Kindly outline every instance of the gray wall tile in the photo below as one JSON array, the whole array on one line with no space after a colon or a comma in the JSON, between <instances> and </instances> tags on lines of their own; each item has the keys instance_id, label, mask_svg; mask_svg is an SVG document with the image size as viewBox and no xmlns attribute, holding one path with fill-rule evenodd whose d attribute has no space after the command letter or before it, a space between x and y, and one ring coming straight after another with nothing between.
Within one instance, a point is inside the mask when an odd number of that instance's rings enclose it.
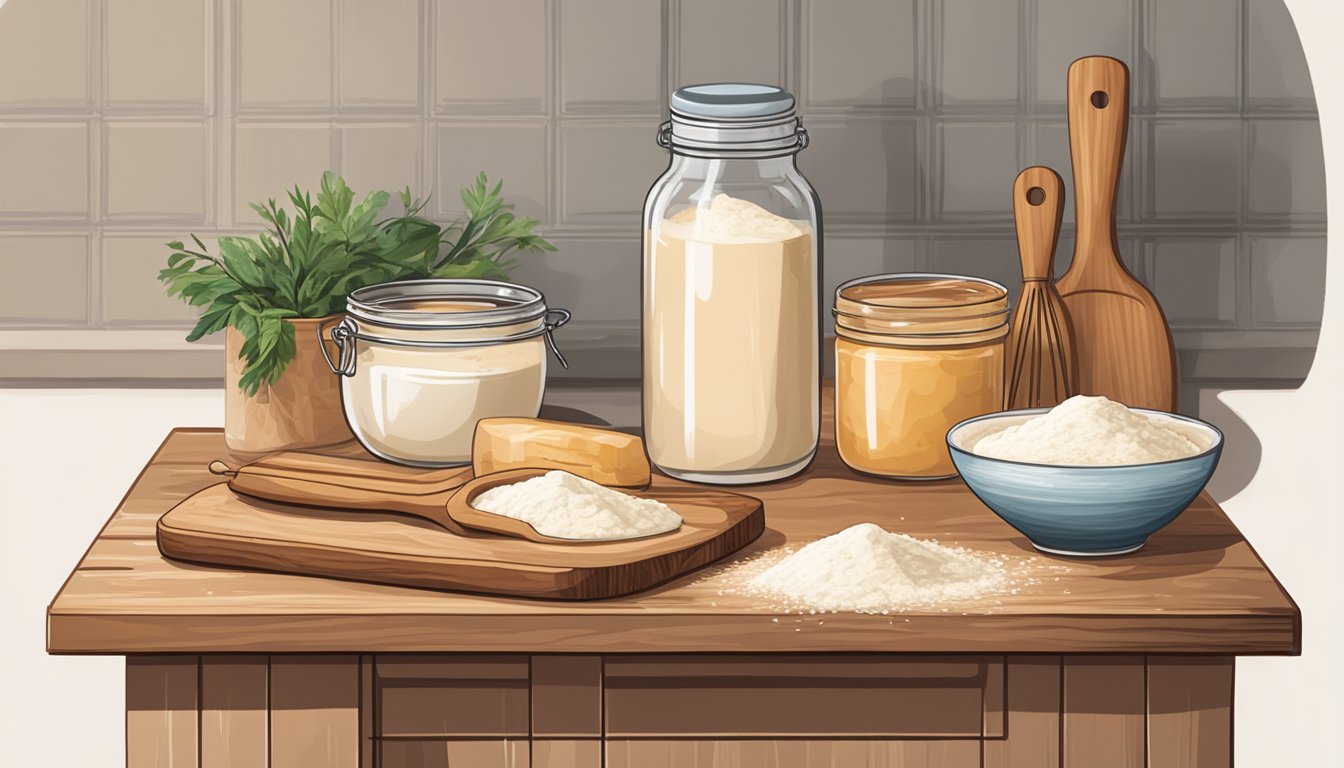
<instances>
[{"instance_id":1,"label":"gray wall tile","mask_svg":"<svg viewBox=\"0 0 1344 768\"><path fill-rule=\"evenodd\" d=\"M560 220L567 224L608 224L624 226L638 233L643 202L650 186L668 165L668 155L654 141L655 129L646 121L607 121L598 122L586 121L564 121L560 126L561 164L559 171L561 190Z\"/></svg>"},{"instance_id":2,"label":"gray wall tile","mask_svg":"<svg viewBox=\"0 0 1344 768\"><path fill-rule=\"evenodd\" d=\"M502 180L504 194L516 206L517 213L548 222L548 141L546 124L540 121L518 122L495 121L488 123L439 124L436 128L436 171L434 195L436 210L439 215L453 217L461 213L460 189L474 181L480 171L486 173L492 185Z\"/></svg>"},{"instance_id":3,"label":"gray wall tile","mask_svg":"<svg viewBox=\"0 0 1344 768\"><path fill-rule=\"evenodd\" d=\"M106 35L106 69L105 100L110 106L129 105L153 106L159 109L179 109L201 112L207 109L208 81L213 55L211 4L205 0L117 0L104 4ZM153 50L154 56L144 55L147 50Z\"/></svg>"},{"instance_id":4,"label":"gray wall tile","mask_svg":"<svg viewBox=\"0 0 1344 768\"><path fill-rule=\"evenodd\" d=\"M1019 4L1008 0L998 0L986 3L982 0L946 0L934 6L940 10L941 33L938 39L938 78L935 97L939 103L947 107L981 107L986 104L1016 105L1019 93L1019 37L1017 33L1019 21Z\"/></svg>"},{"instance_id":5,"label":"gray wall tile","mask_svg":"<svg viewBox=\"0 0 1344 768\"><path fill-rule=\"evenodd\" d=\"M1008 289L1010 300L1015 302L1021 287L1021 276L1020 259L1015 238L995 237L991 236L972 238L943 236L934 239L929 271L981 277L999 282Z\"/></svg>"},{"instance_id":6,"label":"gray wall tile","mask_svg":"<svg viewBox=\"0 0 1344 768\"><path fill-rule=\"evenodd\" d=\"M338 98L340 107L393 110L402 109L416 110L419 106L421 87L421 48L422 0L338 0L339 25Z\"/></svg>"},{"instance_id":7,"label":"gray wall tile","mask_svg":"<svg viewBox=\"0 0 1344 768\"><path fill-rule=\"evenodd\" d=\"M811 139L811 146L799 155L798 166L818 191L827 223L880 223L913 221L916 215L916 189L921 174L916 146L917 130L915 120L900 118L856 118L845 121L814 119L806 120Z\"/></svg>"},{"instance_id":8,"label":"gray wall tile","mask_svg":"<svg viewBox=\"0 0 1344 768\"><path fill-rule=\"evenodd\" d=\"M384 190L390 193L389 214L403 212L398 193L409 186L414 197L423 198L429 191L427 182L420 177L424 154L421 145L423 132L418 124L409 122L386 124L355 124L343 125L338 128L339 146L339 170L352 189L361 196L373 190Z\"/></svg>"},{"instance_id":9,"label":"gray wall tile","mask_svg":"<svg viewBox=\"0 0 1344 768\"><path fill-rule=\"evenodd\" d=\"M237 0L236 47L234 58L236 65L237 108L239 112L276 111L316 111L329 109L332 104L332 7L330 0L287 0L281 3L270 0Z\"/></svg>"},{"instance_id":10,"label":"gray wall tile","mask_svg":"<svg viewBox=\"0 0 1344 768\"><path fill-rule=\"evenodd\" d=\"M805 6L807 37L805 48L806 96L810 106L844 106L875 105L909 109L916 105L916 51L914 0L887 0L883 3L864 0L806 0Z\"/></svg>"},{"instance_id":11,"label":"gray wall tile","mask_svg":"<svg viewBox=\"0 0 1344 768\"><path fill-rule=\"evenodd\" d=\"M1135 110L1117 203L1121 255L1129 269L1157 290L1187 343L1236 343L1250 326L1268 344L1319 322L1325 227L1320 143L1309 77L1291 21L1279 0L456 0L16 0L6 5L0 30L0 73L0 115L0 239L35 238L60 252L51 262L72 275L85 252L87 319L59 301L0 325L101 323L128 325L184 325L190 310L161 296L153 276L167 255L159 243L195 231L210 241L222 231L254 231L259 222L246 203L317 184L322 171L334 167L361 193L375 187L435 194L432 216L453 217L462 186L484 169L562 251L524 260L515 278L548 291L594 326L570 328L588 375L637 375L638 211L647 187L667 160L651 141L670 85L731 78L782 83L795 91L814 142L798 161L820 192L826 217L827 287L859 274L930 267L999 277L1016 292L1019 275L1007 187L1022 164L1043 163L1059 170L1074 198L1063 103L1067 65L1079 55L1110 53L1132 64ZM1074 204L1069 201L1055 265L1063 273L1072 257Z\"/></svg>"},{"instance_id":12,"label":"gray wall tile","mask_svg":"<svg viewBox=\"0 0 1344 768\"><path fill-rule=\"evenodd\" d=\"M439 111L445 113L544 113L547 108L547 17L550 5L544 0L493 0L489 2L437 0L435 36L436 78L436 104ZM508 30L507 54L500 48L500 37L486 30Z\"/></svg>"},{"instance_id":13,"label":"gray wall tile","mask_svg":"<svg viewBox=\"0 0 1344 768\"><path fill-rule=\"evenodd\" d=\"M785 80L786 16L783 0L675 0L676 38L679 42L674 73L674 85L730 81L782 84Z\"/></svg>"},{"instance_id":14,"label":"gray wall tile","mask_svg":"<svg viewBox=\"0 0 1344 768\"><path fill-rule=\"evenodd\" d=\"M163 245L172 237L143 235L104 236L101 245L102 265L103 323L110 326L190 327L196 320L198 310L177 299L167 296L164 285L157 280L157 274L163 268L170 251Z\"/></svg>"},{"instance_id":15,"label":"gray wall tile","mask_svg":"<svg viewBox=\"0 0 1344 768\"><path fill-rule=\"evenodd\" d=\"M1266 237L1251 238L1250 265L1252 318L1257 325L1266 326L1283 325L1318 326L1322 315L1324 296L1321 283L1326 264L1326 249L1324 238Z\"/></svg>"},{"instance_id":16,"label":"gray wall tile","mask_svg":"<svg viewBox=\"0 0 1344 768\"><path fill-rule=\"evenodd\" d=\"M1076 58L1091 55L1107 55L1131 62L1134 15L1131 0L1038 0L1035 25L1036 53L1035 73L1036 79L1036 106L1061 110L1065 101L1068 65Z\"/></svg>"},{"instance_id":17,"label":"gray wall tile","mask_svg":"<svg viewBox=\"0 0 1344 768\"><path fill-rule=\"evenodd\" d=\"M82 325L86 323L89 303L88 278L89 241L86 237L73 235L51 236L0 235L0 322L17 325Z\"/></svg>"},{"instance_id":18,"label":"gray wall tile","mask_svg":"<svg viewBox=\"0 0 1344 768\"><path fill-rule=\"evenodd\" d=\"M1325 184L1320 125L1314 120L1253 120L1248 123L1250 150L1247 185L1249 213L1256 218L1325 218Z\"/></svg>"},{"instance_id":19,"label":"gray wall tile","mask_svg":"<svg viewBox=\"0 0 1344 768\"><path fill-rule=\"evenodd\" d=\"M8 3L0 27L0 71L6 74L0 78L0 107L73 107L87 105L92 99L92 85L89 76L89 3L85 0L32 0Z\"/></svg>"},{"instance_id":20,"label":"gray wall tile","mask_svg":"<svg viewBox=\"0 0 1344 768\"><path fill-rule=\"evenodd\" d=\"M203 122L173 124L156 122L111 122L104 125L104 219L110 221L168 221L200 225L209 218L213 184L209 125Z\"/></svg>"},{"instance_id":21,"label":"gray wall tile","mask_svg":"<svg viewBox=\"0 0 1344 768\"><path fill-rule=\"evenodd\" d=\"M1238 101L1239 75L1238 57L1240 4L1226 0L1150 0L1146 9L1146 69L1150 70L1152 103L1164 107L1235 109ZM1192 45L1192 40L1200 40L1202 44Z\"/></svg>"},{"instance_id":22,"label":"gray wall tile","mask_svg":"<svg viewBox=\"0 0 1344 768\"><path fill-rule=\"evenodd\" d=\"M941 178L939 203L942 215L951 218L1010 219L1012 215L1012 183L1019 169L1016 158L1017 144L1017 123L942 123L937 127Z\"/></svg>"},{"instance_id":23,"label":"gray wall tile","mask_svg":"<svg viewBox=\"0 0 1344 768\"><path fill-rule=\"evenodd\" d=\"M1063 223L1066 227L1074 222L1075 208L1073 178L1067 126L1065 122L1045 122L1030 124L1027 145L1027 153L1023 160L1023 166L1036 165L1043 165L1052 169L1060 175L1064 182L1065 192L1065 206ZM1126 160L1133 155L1127 153Z\"/></svg>"},{"instance_id":24,"label":"gray wall tile","mask_svg":"<svg viewBox=\"0 0 1344 768\"><path fill-rule=\"evenodd\" d=\"M306 189L315 189L320 182L322 174L333 167L331 126L327 123L293 124L236 124L234 131L233 221L239 225L251 227L258 221L257 214L250 209L249 204L262 202L273 197L284 201L286 191L293 189L296 184Z\"/></svg>"},{"instance_id":25,"label":"gray wall tile","mask_svg":"<svg viewBox=\"0 0 1344 768\"><path fill-rule=\"evenodd\" d=\"M1172 238L1148 244L1149 272L1152 276L1151 285L1172 327L1211 327L1234 325L1236 320L1237 276L1237 239L1233 238L1218 239Z\"/></svg>"},{"instance_id":26,"label":"gray wall tile","mask_svg":"<svg viewBox=\"0 0 1344 768\"><path fill-rule=\"evenodd\" d=\"M543 288L549 305L571 309L577 323L638 322L640 310L641 243L636 224L633 237L617 238L587 238L568 235L547 235L557 248L555 253L524 254L517 257L519 265L511 275L511 279Z\"/></svg>"},{"instance_id":27,"label":"gray wall tile","mask_svg":"<svg viewBox=\"0 0 1344 768\"><path fill-rule=\"evenodd\" d=\"M0 181L0 220L59 219L85 219L89 213L90 169L90 132L88 124L83 122L39 123L0 123Z\"/></svg>"},{"instance_id":28,"label":"gray wall tile","mask_svg":"<svg viewBox=\"0 0 1344 768\"><path fill-rule=\"evenodd\" d=\"M561 3L556 7L560 17L560 97L562 110L566 113L645 111L657 115L661 106L664 83L662 60L663 10L659 0L589 0L581 3Z\"/></svg>"},{"instance_id":29,"label":"gray wall tile","mask_svg":"<svg viewBox=\"0 0 1344 768\"><path fill-rule=\"evenodd\" d=\"M1162 120L1153 122L1150 127L1152 177L1149 190L1151 195L1148 213L1155 218L1170 220L1191 217L1215 220L1235 220L1239 214L1241 192L1240 165L1242 153L1242 123L1238 120Z\"/></svg>"},{"instance_id":30,"label":"gray wall tile","mask_svg":"<svg viewBox=\"0 0 1344 768\"><path fill-rule=\"evenodd\" d=\"M1247 99L1252 106L1310 109L1314 109L1315 103L1308 66L1291 16L1283 3L1272 0L1247 0L1248 13L1247 46Z\"/></svg>"},{"instance_id":31,"label":"gray wall tile","mask_svg":"<svg viewBox=\"0 0 1344 768\"><path fill-rule=\"evenodd\" d=\"M919 242L915 238L881 237L841 237L826 235L823 252L823 293L822 312L826 315L834 304L835 289L842 283L855 278L892 273L918 271ZM828 334L832 332L834 326L828 321L823 322Z\"/></svg>"}]
</instances>

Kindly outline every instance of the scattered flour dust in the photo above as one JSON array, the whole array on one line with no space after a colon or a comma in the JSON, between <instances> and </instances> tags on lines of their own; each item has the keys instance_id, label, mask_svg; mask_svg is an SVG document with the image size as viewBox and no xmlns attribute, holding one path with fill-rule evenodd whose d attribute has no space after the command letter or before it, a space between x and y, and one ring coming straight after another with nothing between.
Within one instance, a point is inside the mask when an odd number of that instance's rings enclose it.
<instances>
[{"instance_id":1,"label":"scattered flour dust","mask_svg":"<svg viewBox=\"0 0 1344 768\"><path fill-rule=\"evenodd\" d=\"M642 537L676 530L683 522L682 517L662 502L631 496L567 472L556 470L524 481L487 490L472 500L473 508L528 522L541 534L558 538L577 539L618 539Z\"/></svg>"},{"instance_id":2,"label":"scattered flour dust","mask_svg":"<svg viewBox=\"0 0 1344 768\"><path fill-rule=\"evenodd\" d=\"M914 609L947 607L1008 592L1011 586L1004 557L979 554L898 533L891 533L872 523L862 523L809 544L776 560L767 559L747 566L737 577L740 592L775 599L797 609L827 612L893 613Z\"/></svg>"},{"instance_id":3,"label":"scattered flour dust","mask_svg":"<svg viewBox=\"0 0 1344 768\"><path fill-rule=\"evenodd\" d=\"M1100 396L1079 396L1069 398L1048 412L982 437L969 447L971 451L981 456L1036 464L1117 466L1169 461L1196 455L1209 448L1194 441L1204 439L1195 433L1187 433L1171 428L1179 422L1157 419L1131 410L1124 405Z\"/></svg>"}]
</instances>

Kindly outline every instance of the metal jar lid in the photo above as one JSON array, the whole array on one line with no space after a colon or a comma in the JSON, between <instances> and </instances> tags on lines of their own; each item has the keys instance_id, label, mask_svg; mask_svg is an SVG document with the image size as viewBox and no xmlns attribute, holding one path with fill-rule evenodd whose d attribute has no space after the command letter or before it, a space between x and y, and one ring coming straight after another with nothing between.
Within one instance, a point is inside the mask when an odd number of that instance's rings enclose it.
<instances>
[{"instance_id":1,"label":"metal jar lid","mask_svg":"<svg viewBox=\"0 0 1344 768\"><path fill-rule=\"evenodd\" d=\"M358 289L347 297L347 313L350 317L379 325L397 328L465 329L512 325L544 317L547 312L544 296L534 288L499 281L470 279L424 279L377 284Z\"/></svg>"},{"instance_id":2,"label":"metal jar lid","mask_svg":"<svg viewBox=\"0 0 1344 768\"><path fill-rule=\"evenodd\" d=\"M487 346L514 342L543 336L562 367L568 368L567 362L555 343L553 331L567 323L572 315L567 309L548 308L541 292L530 287L499 281L472 279L426 279L384 283L357 289L347 297L346 317L331 331L330 338L337 345L339 361L327 360L333 372L348 376L354 373L355 339L394 346L445 349ZM455 333L447 337L435 331L469 331L473 329L498 329L505 331L476 338ZM320 340L325 342L326 325L317 329Z\"/></svg>"},{"instance_id":3,"label":"metal jar lid","mask_svg":"<svg viewBox=\"0 0 1344 768\"><path fill-rule=\"evenodd\" d=\"M792 94L777 86L749 83L712 83L681 87L670 98L671 119L660 126L657 143L679 154L701 157L736 157L759 158L784 156L795 153L808 145L808 135L795 114L796 101Z\"/></svg>"},{"instance_id":4,"label":"metal jar lid","mask_svg":"<svg viewBox=\"0 0 1344 768\"><path fill-rule=\"evenodd\" d=\"M834 312L837 335L857 340L878 343L925 346L974 343L1000 338L1008 332L1009 310L1006 287L983 278L931 273L898 273L858 278L836 288Z\"/></svg>"}]
</instances>

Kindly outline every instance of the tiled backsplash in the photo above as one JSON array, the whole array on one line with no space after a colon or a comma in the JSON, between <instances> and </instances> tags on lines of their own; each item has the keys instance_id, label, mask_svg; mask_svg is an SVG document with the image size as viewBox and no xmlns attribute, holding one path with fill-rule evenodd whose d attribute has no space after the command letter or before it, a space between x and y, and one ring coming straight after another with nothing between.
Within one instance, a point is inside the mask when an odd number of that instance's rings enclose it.
<instances>
[{"instance_id":1,"label":"tiled backsplash","mask_svg":"<svg viewBox=\"0 0 1344 768\"><path fill-rule=\"evenodd\" d=\"M1132 270L1155 289L1174 325L1188 382L1301 378L1310 362L1322 308L1325 220L1322 149L1310 80L1292 22L1280 0L272 0L10 0L0 13L0 326L13 330L74 330L86 347L132 339L131 329L180 329L190 324L191 310L164 296L154 276L168 253L160 244L194 231L208 237L257 229L249 203L337 169L358 189L406 187L434 194L436 216L454 214L458 189L481 169L500 179L521 212L537 216L559 252L526 258L514 278L544 289L552 303L574 309L576 322L562 334L580 377L638 375L639 211L645 192L667 161L653 140L670 88L682 83L739 79L782 83L798 95L813 144L799 159L826 207L826 286L860 274L911 269L954 270L1019 283L1009 190L1018 168L1041 162L1059 170L1071 188L1064 97L1067 64L1082 54L1109 53L1131 64L1133 113L1119 205L1120 246ZM1057 265L1066 267L1073 243L1071 203ZM203 369L161 363L154 370L189 379ZM4 365L6 378L52 375Z\"/></svg>"}]
</instances>

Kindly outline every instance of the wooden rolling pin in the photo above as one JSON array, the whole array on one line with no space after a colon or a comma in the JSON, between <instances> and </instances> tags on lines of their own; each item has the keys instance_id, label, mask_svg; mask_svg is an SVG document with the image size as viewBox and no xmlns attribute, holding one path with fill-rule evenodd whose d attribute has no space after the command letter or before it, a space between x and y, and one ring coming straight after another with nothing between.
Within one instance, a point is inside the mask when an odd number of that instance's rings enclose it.
<instances>
[{"instance_id":1,"label":"wooden rolling pin","mask_svg":"<svg viewBox=\"0 0 1344 768\"><path fill-rule=\"evenodd\" d=\"M645 453L642 439L635 435L562 422L522 418L487 418L479 421L475 430L472 454L474 475L480 476L505 470L524 468L541 468L565 470L603 485L627 488L644 488L651 482L651 468Z\"/></svg>"}]
</instances>

